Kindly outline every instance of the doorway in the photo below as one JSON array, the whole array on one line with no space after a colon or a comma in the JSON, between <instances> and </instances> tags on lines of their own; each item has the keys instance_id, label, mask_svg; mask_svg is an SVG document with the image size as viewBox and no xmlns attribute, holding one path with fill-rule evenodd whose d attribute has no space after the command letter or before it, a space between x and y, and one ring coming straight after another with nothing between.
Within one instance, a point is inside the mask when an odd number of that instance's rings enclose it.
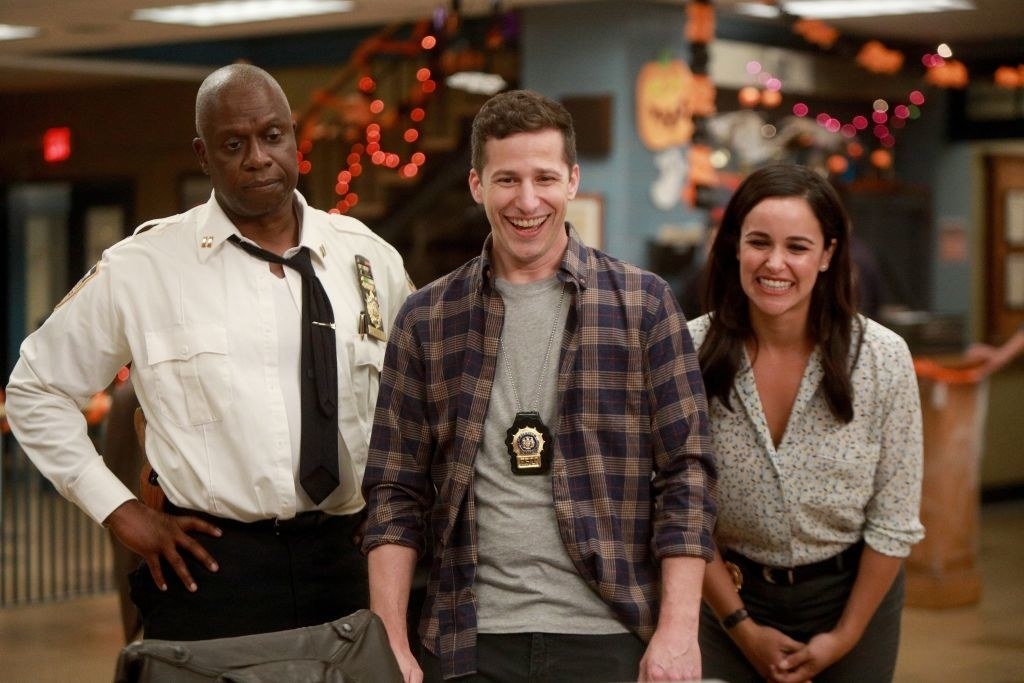
<instances>
[{"instance_id":1,"label":"doorway","mask_svg":"<svg viewBox=\"0 0 1024 683\"><path fill-rule=\"evenodd\" d=\"M69 289L98 260L103 250L123 238L132 229L134 186L129 182L84 182L54 181L13 184L0 188L0 239L5 257L0 260L0 289L5 311L4 386L17 359L22 339L42 324ZM109 590L113 588L112 556L105 530L88 519L85 514L62 498L26 459L10 433L4 433L0 442L0 526L4 543L0 544L0 606L63 599ZM100 426L90 424L90 432L96 439Z\"/></svg>"}]
</instances>

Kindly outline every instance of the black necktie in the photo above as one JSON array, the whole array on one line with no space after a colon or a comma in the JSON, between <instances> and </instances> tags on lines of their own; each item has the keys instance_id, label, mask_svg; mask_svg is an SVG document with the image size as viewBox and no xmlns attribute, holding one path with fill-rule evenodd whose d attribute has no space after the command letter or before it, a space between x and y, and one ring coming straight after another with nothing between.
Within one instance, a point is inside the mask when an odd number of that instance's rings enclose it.
<instances>
[{"instance_id":1,"label":"black necktie","mask_svg":"<svg viewBox=\"0 0 1024 683\"><path fill-rule=\"evenodd\" d=\"M294 268L302 277L302 333L300 386L301 392L300 482L312 501L319 505L339 484L338 453L337 359L333 309L324 287L314 272L308 248L304 247L295 255L287 259L242 240L234 233L228 240L256 258Z\"/></svg>"}]
</instances>

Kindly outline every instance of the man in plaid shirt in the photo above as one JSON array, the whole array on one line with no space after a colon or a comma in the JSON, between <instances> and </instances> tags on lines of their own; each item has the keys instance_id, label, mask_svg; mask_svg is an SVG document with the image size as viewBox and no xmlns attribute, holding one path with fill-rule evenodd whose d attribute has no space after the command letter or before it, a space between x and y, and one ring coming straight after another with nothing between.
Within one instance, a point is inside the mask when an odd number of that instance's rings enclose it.
<instances>
[{"instance_id":1,"label":"man in plaid shirt","mask_svg":"<svg viewBox=\"0 0 1024 683\"><path fill-rule=\"evenodd\" d=\"M368 552L372 609L382 617L407 682L466 676L466 681L556 681L693 680L701 678L697 625L704 565L711 558L715 479L703 385L693 346L674 294L663 279L582 244L564 215L580 184L572 119L561 105L530 91L510 91L491 98L474 118L469 186L476 201L483 205L492 229L480 256L411 296L397 316L386 353L364 486L369 515L363 548ZM426 552L433 558L419 635L424 651L418 663L411 651L405 622L409 591L417 557Z\"/></svg>"}]
</instances>

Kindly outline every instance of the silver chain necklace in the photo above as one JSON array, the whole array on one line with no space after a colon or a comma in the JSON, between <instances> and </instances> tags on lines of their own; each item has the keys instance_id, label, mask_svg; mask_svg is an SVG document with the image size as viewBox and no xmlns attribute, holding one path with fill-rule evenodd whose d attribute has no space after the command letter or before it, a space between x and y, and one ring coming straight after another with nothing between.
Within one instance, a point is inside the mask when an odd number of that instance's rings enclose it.
<instances>
[{"instance_id":1,"label":"silver chain necklace","mask_svg":"<svg viewBox=\"0 0 1024 683\"><path fill-rule=\"evenodd\" d=\"M565 296L565 288L563 284L552 328L549 337L546 350L541 368L536 391L534 396L533 405L538 405L549 361L551 349L556 332L560 326L561 314ZM523 411L523 406L514 382L514 377L508 354L504 346L502 337L499 342L503 357L506 372L516 403L517 411Z\"/></svg>"},{"instance_id":2,"label":"silver chain necklace","mask_svg":"<svg viewBox=\"0 0 1024 683\"><path fill-rule=\"evenodd\" d=\"M536 410L524 411L515 383L510 360L503 343L503 337L498 339L509 384L516 402L517 413L512 425L506 432L506 445L511 459L510 464L513 473L517 475L544 474L550 469L553 446L553 439L549 429L540 418L539 409L540 395L543 388L555 335L561 327L561 313L564 302L566 288L563 282L557 308L538 379L533 405L537 406Z\"/></svg>"}]
</instances>

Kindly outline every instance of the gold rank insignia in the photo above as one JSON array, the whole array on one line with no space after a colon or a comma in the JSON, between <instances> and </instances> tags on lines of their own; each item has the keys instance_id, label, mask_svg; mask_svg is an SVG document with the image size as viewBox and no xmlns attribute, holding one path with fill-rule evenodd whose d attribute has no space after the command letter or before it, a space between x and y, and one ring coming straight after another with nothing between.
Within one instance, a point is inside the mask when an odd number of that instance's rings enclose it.
<instances>
[{"instance_id":1,"label":"gold rank insignia","mask_svg":"<svg viewBox=\"0 0 1024 683\"><path fill-rule=\"evenodd\" d=\"M100 264L98 261L55 306L54 310L58 309L71 299L90 281L100 273Z\"/></svg>"},{"instance_id":2,"label":"gold rank insignia","mask_svg":"<svg viewBox=\"0 0 1024 683\"><path fill-rule=\"evenodd\" d=\"M381 341L387 342L387 336L385 332L374 280L370 263L364 256L356 255L355 259L358 278L364 305L364 309L360 314L358 328L359 334L367 334Z\"/></svg>"}]
</instances>

